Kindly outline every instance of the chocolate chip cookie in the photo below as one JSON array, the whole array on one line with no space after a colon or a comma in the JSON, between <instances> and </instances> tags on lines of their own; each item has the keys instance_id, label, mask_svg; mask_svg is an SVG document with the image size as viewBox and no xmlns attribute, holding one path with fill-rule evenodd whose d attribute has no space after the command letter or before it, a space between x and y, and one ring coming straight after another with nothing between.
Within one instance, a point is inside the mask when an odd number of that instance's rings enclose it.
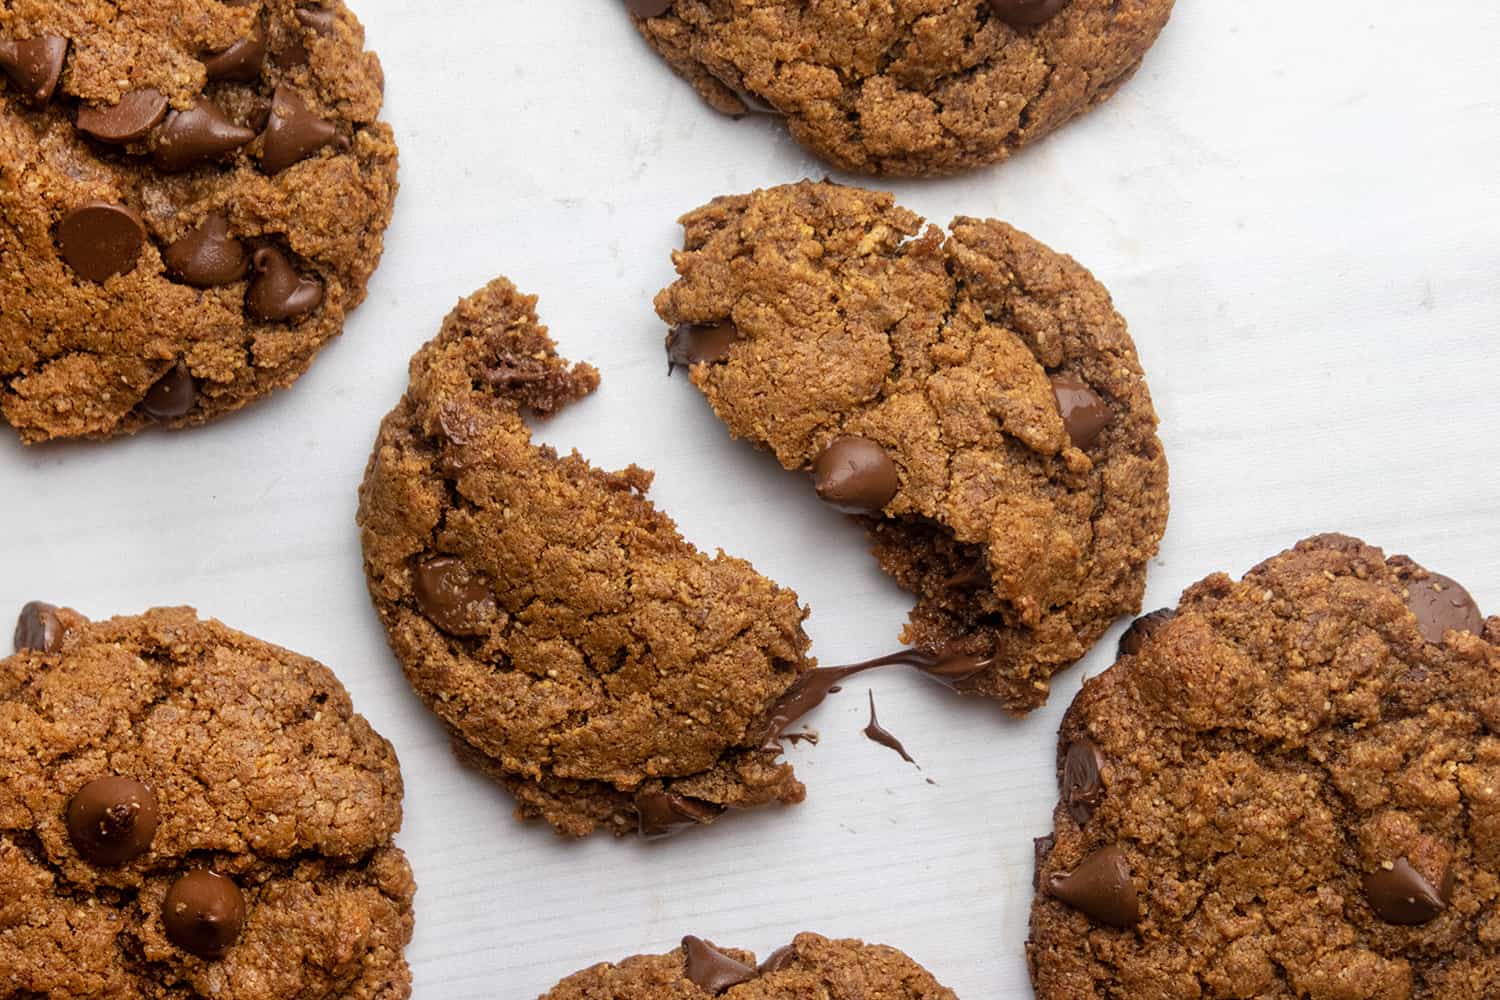
<instances>
[{"instance_id":1,"label":"chocolate chip cookie","mask_svg":"<svg viewBox=\"0 0 1500 1000\"><path fill-rule=\"evenodd\" d=\"M393 648L415 690L451 730L457 751L509 789L519 801L519 817L542 817L561 833L580 837L598 829L655 836L716 819L725 809L801 801L804 791L770 737L769 709L811 667L798 599L737 558L699 553L645 497L653 474L636 466L610 473L531 442L523 411L544 417L596 388L599 375L587 365L568 366L536 318L534 300L499 278L454 308L437 336L411 359L409 391L383 422L360 494L359 519L369 588Z\"/></svg>"},{"instance_id":2,"label":"chocolate chip cookie","mask_svg":"<svg viewBox=\"0 0 1500 1000\"><path fill-rule=\"evenodd\" d=\"M616 964L601 964L568 977L538 1000L694 1000L715 996L735 1000L956 1000L956 996L906 955L887 946L867 945L855 939L833 940L805 932L757 966L754 954L738 949L721 949L695 936L684 937L681 948L663 955L638 955Z\"/></svg>"},{"instance_id":3,"label":"chocolate chip cookie","mask_svg":"<svg viewBox=\"0 0 1500 1000\"><path fill-rule=\"evenodd\" d=\"M391 842L401 823L402 778L393 749L352 708L344 688L326 667L177 608L92 623L73 611L33 602L23 610L16 632L17 653L0 663L0 994L11 997L285 1000L314 997L404 1000L412 990L403 950L412 935L413 880L405 856Z\"/></svg>"},{"instance_id":4,"label":"chocolate chip cookie","mask_svg":"<svg viewBox=\"0 0 1500 1000\"><path fill-rule=\"evenodd\" d=\"M1115 666L1086 684L1064 719L1060 743L1062 798L1054 813L1055 835L1039 844L1039 881L1028 953L1039 1000L1091 998L1306 998L1310 1000L1479 1000L1500 994L1500 618L1483 619L1468 592L1449 579L1342 535L1312 538L1254 568L1238 583L1219 573L1187 589L1177 610L1158 614L1134 631Z\"/></svg>"},{"instance_id":5,"label":"chocolate chip cookie","mask_svg":"<svg viewBox=\"0 0 1500 1000\"><path fill-rule=\"evenodd\" d=\"M1110 97L1133 74L1169 18L1174 0L853 0L843 3L731 3L726 0L625 0L646 41L718 111L731 115L762 114L782 117L798 142L840 168L863 173L918 176L948 174L1000 161Z\"/></svg>"},{"instance_id":6,"label":"chocolate chip cookie","mask_svg":"<svg viewBox=\"0 0 1500 1000\"><path fill-rule=\"evenodd\" d=\"M390 128L378 120L384 82L377 57L363 51L363 28L339 0L240 0L148 0L124 5L106 0L20 0L0 7L0 214L0 252L9 273L0 287L0 411L27 444L65 437L107 437L157 425L175 428L201 424L297 379L366 294L395 196L397 151Z\"/></svg>"},{"instance_id":7,"label":"chocolate chip cookie","mask_svg":"<svg viewBox=\"0 0 1500 1000\"><path fill-rule=\"evenodd\" d=\"M949 663L970 659L979 669L949 680L962 690L995 698L1023 714L1045 702L1050 675L1080 658L1118 616L1139 611L1147 563L1157 550L1167 517L1167 470L1149 394L1133 343L1106 290L1082 266L1001 222L958 217L947 235L879 193L827 183L805 182L716 200L684 217L685 248L673 256L681 280L657 295L656 310L669 325L668 357L688 373L732 433L772 452L785 468L807 471L820 498L864 521L882 567L918 597L903 639Z\"/></svg>"}]
</instances>

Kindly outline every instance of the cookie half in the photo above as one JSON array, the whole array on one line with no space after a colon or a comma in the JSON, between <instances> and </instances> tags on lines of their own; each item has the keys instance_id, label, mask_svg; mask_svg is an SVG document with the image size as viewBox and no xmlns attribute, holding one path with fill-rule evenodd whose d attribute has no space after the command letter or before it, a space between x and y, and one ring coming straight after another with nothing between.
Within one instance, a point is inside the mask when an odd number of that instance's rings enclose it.
<instances>
[{"instance_id":1,"label":"cookie half","mask_svg":"<svg viewBox=\"0 0 1500 1000\"><path fill-rule=\"evenodd\" d=\"M390 128L378 120L384 80L377 57L364 51L362 26L338 0L223 3L212 0L159 0L123 5L103 0L31 0L0 11L0 187L0 252L9 273L0 287L0 411L25 442L134 433L151 424L177 428L204 423L296 380L366 294L395 197L397 151Z\"/></svg>"},{"instance_id":2,"label":"cookie half","mask_svg":"<svg viewBox=\"0 0 1500 1000\"><path fill-rule=\"evenodd\" d=\"M1167 519L1167 467L1148 390L1133 343L1106 290L1083 267L1004 223L959 217L946 235L880 193L828 183L804 182L713 201L683 217L684 249L673 256L680 279L656 297L657 312L672 328L667 347L733 434L770 451L788 470L806 470L823 500L862 518L882 567L918 598L903 639L930 652L974 654L989 665L956 683L960 689L998 699L1012 712L1027 712L1046 701L1049 676L1080 658L1118 616L1139 611L1148 560L1156 553Z\"/></svg>"},{"instance_id":3,"label":"cookie half","mask_svg":"<svg viewBox=\"0 0 1500 1000\"><path fill-rule=\"evenodd\" d=\"M768 737L770 708L812 664L797 597L731 556L702 554L681 537L672 521L644 498L653 474L636 466L610 473L531 442L523 411L543 417L595 389L599 375L587 365L568 366L536 318L534 300L500 278L454 308L438 336L412 358L408 392L382 425L360 494L359 520L369 589L394 650L415 690L452 732L456 749L516 795L520 817L543 817L561 833L582 837L596 829L657 835L714 819L726 809L801 801L805 791Z\"/></svg>"},{"instance_id":4,"label":"cookie half","mask_svg":"<svg viewBox=\"0 0 1500 1000\"><path fill-rule=\"evenodd\" d=\"M394 750L352 708L347 693L327 667L177 608L92 623L72 611L34 603L23 611L16 635L19 652L0 665L0 866L0 981L7 996L91 998L154 997L273 1000L314 997L401 1000L412 992L403 949L412 936L413 875L393 839L401 823L402 780Z\"/></svg>"},{"instance_id":5,"label":"cookie half","mask_svg":"<svg viewBox=\"0 0 1500 1000\"><path fill-rule=\"evenodd\" d=\"M737 949L721 949L695 936L686 937L678 950L661 955L637 955L616 964L600 964L565 979L538 1000L697 1000L712 997L742 1000L953 1000L957 997L909 957L892 948L851 939L831 940L813 933L801 933L789 945L774 952L757 966L754 953Z\"/></svg>"},{"instance_id":6,"label":"cookie half","mask_svg":"<svg viewBox=\"0 0 1500 1000\"><path fill-rule=\"evenodd\" d=\"M948 174L1000 161L1110 97L1133 74L1169 19L1174 0L853 0L847 3L771 4L702 0L625 0L645 40L716 109L728 115L765 114L783 117L795 140L840 168L863 173L916 176Z\"/></svg>"},{"instance_id":7,"label":"cookie half","mask_svg":"<svg viewBox=\"0 0 1500 1000\"><path fill-rule=\"evenodd\" d=\"M1238 583L1219 573L1187 589L1178 608L1137 624L1114 667L1086 683L1064 719L1058 748L1063 790L1052 837L1041 843L1028 953L1039 1000L1151 997L1472 1000L1500 995L1500 628L1500 618L1483 619L1470 596L1455 582L1346 536L1312 538L1254 568Z\"/></svg>"}]
</instances>

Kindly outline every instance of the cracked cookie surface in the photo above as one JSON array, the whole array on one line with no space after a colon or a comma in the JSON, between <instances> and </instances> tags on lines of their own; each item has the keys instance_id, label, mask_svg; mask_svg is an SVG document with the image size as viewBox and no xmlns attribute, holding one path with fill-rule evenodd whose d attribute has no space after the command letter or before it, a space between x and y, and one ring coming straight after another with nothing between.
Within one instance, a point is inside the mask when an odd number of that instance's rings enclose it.
<instances>
[{"instance_id":1,"label":"cracked cookie surface","mask_svg":"<svg viewBox=\"0 0 1500 1000\"><path fill-rule=\"evenodd\" d=\"M233 4L202 0L154 0L122 6L105 0L3 0L0 8L0 217L0 251L10 275L0 288L0 411L27 444L63 437L107 437L157 425L178 428L210 421L298 378L362 299L379 256L396 189L396 148L390 128L378 120L384 83L378 59L363 50L362 26L338 0L271 0Z\"/></svg>"},{"instance_id":2,"label":"cracked cookie surface","mask_svg":"<svg viewBox=\"0 0 1500 1000\"><path fill-rule=\"evenodd\" d=\"M413 876L392 840L401 823L402 782L395 752L352 708L346 692L328 668L178 608L92 623L74 612L33 604L23 614L17 637L21 650L0 666L0 867L0 996L26 997L254 1000L405 1000L411 980L402 952L412 933ZM225 893L238 910L218 924L213 904Z\"/></svg>"},{"instance_id":3,"label":"cracked cookie surface","mask_svg":"<svg viewBox=\"0 0 1500 1000\"><path fill-rule=\"evenodd\" d=\"M714 819L726 809L801 801L804 789L767 741L767 711L811 664L797 596L759 575L743 559L699 553L645 497L653 474L636 466L610 473L531 442L523 411L543 417L595 389L599 375L587 365L567 366L534 314L535 301L500 278L453 309L438 336L412 358L407 394L383 422L360 492L359 519L369 591L408 680L453 734L455 750L514 793L520 817L542 817L561 833L580 837L598 829L655 836Z\"/></svg>"},{"instance_id":4,"label":"cracked cookie surface","mask_svg":"<svg viewBox=\"0 0 1500 1000\"><path fill-rule=\"evenodd\" d=\"M1237 582L1219 573L1187 589L1177 609L1137 623L1114 667L1086 683L1062 723L1059 746L1063 790L1051 838L1040 842L1029 958L1039 1000L1281 997L1291 1000L1482 1000L1500 992L1500 643L1500 618L1483 619L1470 596L1454 583L1352 538L1328 534L1310 539L1256 567Z\"/></svg>"},{"instance_id":5,"label":"cracked cookie surface","mask_svg":"<svg viewBox=\"0 0 1500 1000\"><path fill-rule=\"evenodd\" d=\"M650 45L716 109L726 114L780 114L798 142L837 166L856 172L896 175L943 175L1000 161L1108 98L1133 74L1169 18L1174 0L1073 0L1064 4L1031 0L856 0L842 3L754 3L743 0L627 0L640 31Z\"/></svg>"},{"instance_id":6,"label":"cracked cookie surface","mask_svg":"<svg viewBox=\"0 0 1500 1000\"><path fill-rule=\"evenodd\" d=\"M833 940L805 932L757 966L754 954L740 949L720 949L695 937L688 937L678 950L661 955L638 955L614 964L601 964L568 977L539 1000L699 1000L716 996L731 1000L803 1000L815 997L821 1000L955 1000L955 995L909 957L888 946L867 944L853 939Z\"/></svg>"},{"instance_id":7,"label":"cracked cookie surface","mask_svg":"<svg viewBox=\"0 0 1500 1000\"><path fill-rule=\"evenodd\" d=\"M809 470L823 498L861 517L881 566L918 599L902 639L930 652L970 654L993 662L954 686L993 698L1019 714L1044 703L1050 675L1078 660L1118 616L1140 610L1147 562L1156 552L1167 518L1167 468L1147 387L1131 339L1106 290L1080 265L1001 222L957 218L948 235L894 204L890 195L827 183L804 182L715 200L683 217L684 249L673 255L680 279L656 297L657 312L671 327L669 358L690 366L690 377L734 435L770 451L785 468Z\"/></svg>"}]
</instances>

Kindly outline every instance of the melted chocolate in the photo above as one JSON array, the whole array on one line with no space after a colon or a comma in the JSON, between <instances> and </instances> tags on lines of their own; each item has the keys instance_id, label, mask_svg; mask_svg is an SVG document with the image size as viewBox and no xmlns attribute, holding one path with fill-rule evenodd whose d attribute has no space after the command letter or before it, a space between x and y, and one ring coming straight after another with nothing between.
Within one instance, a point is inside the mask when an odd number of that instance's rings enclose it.
<instances>
[{"instance_id":1,"label":"melted chocolate","mask_svg":"<svg viewBox=\"0 0 1500 1000\"><path fill-rule=\"evenodd\" d=\"M908 753L899 739L879 725L873 698L873 691L869 691L870 719L869 723L863 731L865 736L870 740L897 752L905 761L919 767L917 763Z\"/></svg>"}]
</instances>

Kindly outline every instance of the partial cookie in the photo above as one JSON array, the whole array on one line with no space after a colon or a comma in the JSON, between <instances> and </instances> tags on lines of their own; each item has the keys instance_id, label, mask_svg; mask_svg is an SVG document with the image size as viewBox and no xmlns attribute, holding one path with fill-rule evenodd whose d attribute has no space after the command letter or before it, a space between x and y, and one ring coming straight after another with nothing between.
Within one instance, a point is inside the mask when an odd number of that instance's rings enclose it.
<instances>
[{"instance_id":1,"label":"partial cookie","mask_svg":"<svg viewBox=\"0 0 1500 1000\"><path fill-rule=\"evenodd\" d=\"M721 950L697 937L687 936L678 950L662 955L638 955L616 964L600 964L569 977L538 1000L695 1000L712 997L739 1000L954 1000L956 996L907 956L885 945L867 945L855 939L833 940L805 932L757 966L754 954L740 949Z\"/></svg>"},{"instance_id":2,"label":"partial cookie","mask_svg":"<svg viewBox=\"0 0 1500 1000\"><path fill-rule=\"evenodd\" d=\"M0 411L27 444L63 437L110 437L155 424L175 428L201 424L295 381L365 296L395 197L397 151L390 128L378 120L384 79L376 56L363 51L363 29L339 0L220 3L213 0L151 0L124 5L104 0L20 0L0 10L0 213L0 253L9 273L0 287Z\"/></svg>"},{"instance_id":3,"label":"partial cookie","mask_svg":"<svg viewBox=\"0 0 1500 1000\"><path fill-rule=\"evenodd\" d=\"M784 117L794 139L844 170L887 175L943 175L1000 161L1110 97L1133 74L1169 19L1174 0L857 0L835 4L770 4L701 0L625 0L646 41L716 109L728 115L766 114Z\"/></svg>"},{"instance_id":4,"label":"partial cookie","mask_svg":"<svg viewBox=\"0 0 1500 1000\"><path fill-rule=\"evenodd\" d=\"M1148 560L1155 554L1167 519L1167 467L1149 394L1133 343L1106 290L1082 266L1001 222L955 218L948 236L882 194L828 183L805 182L716 200L684 217L685 247L673 257L681 279L656 297L657 312L672 328L667 347L733 434L772 452L785 468L808 471L821 498L863 520L882 567L918 597L903 639L934 655L970 654L988 665L955 684L1023 713L1045 702L1049 676L1079 659L1118 616L1139 611Z\"/></svg>"},{"instance_id":5,"label":"partial cookie","mask_svg":"<svg viewBox=\"0 0 1500 1000\"><path fill-rule=\"evenodd\" d=\"M499 278L454 309L437 337L411 359L409 391L381 427L360 494L359 516L369 588L393 648L415 690L451 730L457 750L517 796L520 817L542 817L562 833L581 837L601 827L617 834L657 835L715 819L726 809L801 801L805 792L769 737L768 711L812 664L796 595L757 574L748 563L720 553L710 559L682 538L671 520L645 499L653 473L635 466L614 474L532 443L523 410L544 417L596 388L599 375L587 365L567 366L534 314L535 301Z\"/></svg>"},{"instance_id":6,"label":"partial cookie","mask_svg":"<svg viewBox=\"0 0 1500 1000\"><path fill-rule=\"evenodd\" d=\"M394 750L354 711L340 682L323 665L195 616L187 607L92 623L72 611L34 602L23 610L16 633L18 652L0 665L0 860L0 990L6 997L167 998L214 1000L404 1000L412 991L403 949L412 936L413 880L406 858L392 843L401 822L402 779Z\"/></svg>"},{"instance_id":7,"label":"partial cookie","mask_svg":"<svg viewBox=\"0 0 1500 1000\"><path fill-rule=\"evenodd\" d=\"M1175 612L1158 613L1127 637L1119 663L1086 684L1064 719L1059 745L1062 798L1054 813L1055 835L1039 843L1038 879L1028 953L1039 1000L1256 997L1307 1000L1478 1000L1500 996L1500 620L1483 618L1468 593L1452 581L1345 536L1312 538L1254 568L1238 583L1219 573L1188 589Z\"/></svg>"}]
</instances>

